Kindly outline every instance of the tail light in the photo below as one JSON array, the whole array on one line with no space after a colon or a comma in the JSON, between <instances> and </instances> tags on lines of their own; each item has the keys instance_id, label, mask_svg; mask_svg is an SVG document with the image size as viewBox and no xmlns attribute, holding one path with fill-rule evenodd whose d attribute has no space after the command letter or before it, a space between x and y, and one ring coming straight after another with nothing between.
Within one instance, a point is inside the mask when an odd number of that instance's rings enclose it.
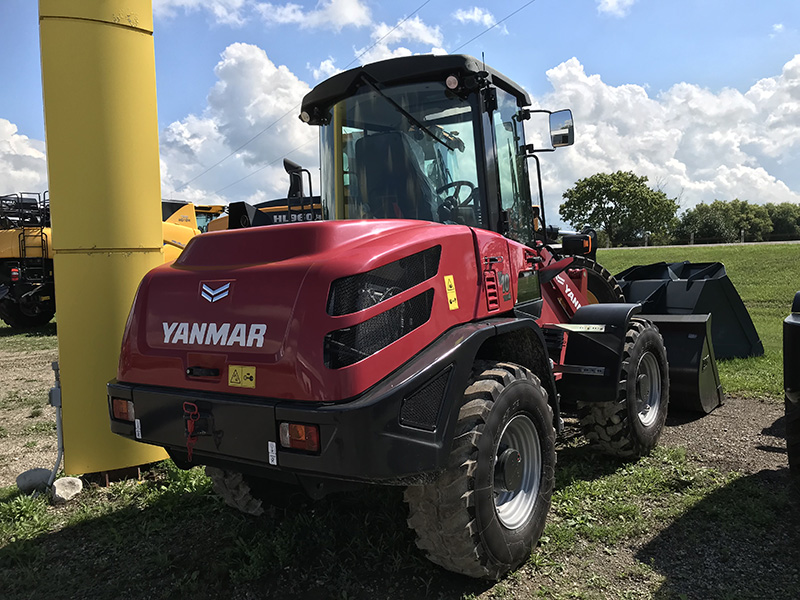
<instances>
[{"instance_id":1,"label":"tail light","mask_svg":"<svg viewBox=\"0 0 800 600\"><path fill-rule=\"evenodd\" d=\"M132 401L119 398L112 398L112 407L113 417L118 420L133 422L135 420L134 405Z\"/></svg>"},{"instance_id":2,"label":"tail light","mask_svg":"<svg viewBox=\"0 0 800 600\"><path fill-rule=\"evenodd\" d=\"M279 428L280 442L282 447L311 452L319 452L320 448L319 435L319 430L317 425L309 425L294 423L287 423L285 422L280 424Z\"/></svg>"},{"instance_id":3,"label":"tail light","mask_svg":"<svg viewBox=\"0 0 800 600\"><path fill-rule=\"evenodd\" d=\"M12 267L10 271L10 278L12 282L18 282L20 278L20 269L16 267Z\"/></svg>"}]
</instances>

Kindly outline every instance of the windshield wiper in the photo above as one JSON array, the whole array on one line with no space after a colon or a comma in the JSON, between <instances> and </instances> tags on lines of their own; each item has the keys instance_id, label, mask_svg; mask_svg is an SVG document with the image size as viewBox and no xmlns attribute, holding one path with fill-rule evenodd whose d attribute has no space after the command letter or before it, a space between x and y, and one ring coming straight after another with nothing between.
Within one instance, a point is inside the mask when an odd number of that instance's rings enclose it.
<instances>
[{"instance_id":1,"label":"windshield wiper","mask_svg":"<svg viewBox=\"0 0 800 600\"><path fill-rule=\"evenodd\" d=\"M359 77L374 91L388 102L410 122L436 141L443 145L451 151L455 151L455 148L452 147L436 135L422 123L394 100L382 92L375 82L370 79L363 71Z\"/></svg>"}]
</instances>

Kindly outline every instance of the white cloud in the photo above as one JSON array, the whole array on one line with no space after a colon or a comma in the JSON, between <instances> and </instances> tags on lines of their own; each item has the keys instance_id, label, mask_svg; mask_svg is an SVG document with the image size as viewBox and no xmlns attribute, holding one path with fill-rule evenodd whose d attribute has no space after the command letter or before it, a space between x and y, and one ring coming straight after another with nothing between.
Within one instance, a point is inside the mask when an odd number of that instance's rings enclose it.
<instances>
[{"instance_id":1,"label":"white cloud","mask_svg":"<svg viewBox=\"0 0 800 600\"><path fill-rule=\"evenodd\" d=\"M218 24L233 26L241 26L248 20L246 15L253 0L153 0L153 10L155 18L175 18L180 11L189 12L204 10L208 12Z\"/></svg>"},{"instance_id":2,"label":"white cloud","mask_svg":"<svg viewBox=\"0 0 800 600\"><path fill-rule=\"evenodd\" d=\"M496 21L492 13L479 7L473 7L469 10L459 9L452 15L461 23L472 23L481 24L487 27L494 25Z\"/></svg>"},{"instance_id":3,"label":"white cloud","mask_svg":"<svg viewBox=\"0 0 800 600\"><path fill-rule=\"evenodd\" d=\"M0 195L21 192L42 192L47 189L47 177L45 147L44 142L31 139L18 133L17 126L6 119L0 118Z\"/></svg>"},{"instance_id":4,"label":"white cloud","mask_svg":"<svg viewBox=\"0 0 800 600\"><path fill-rule=\"evenodd\" d=\"M452 16L462 24L471 23L481 25L486 28L490 28L496 25L497 21L492 13L480 7L473 7L469 10L459 9ZM505 34L509 34L507 28L503 25L497 29Z\"/></svg>"},{"instance_id":5,"label":"white cloud","mask_svg":"<svg viewBox=\"0 0 800 600\"><path fill-rule=\"evenodd\" d=\"M301 28L316 29L330 29L336 31L348 26L362 27L371 24L371 14L367 5L361 0L321 0L314 10L304 11L302 6L292 3L280 5L268 3L257 4L255 8L263 20L269 24L298 24Z\"/></svg>"},{"instance_id":6,"label":"white cloud","mask_svg":"<svg viewBox=\"0 0 800 600\"><path fill-rule=\"evenodd\" d=\"M731 89L714 92L689 83L678 84L655 97L650 97L644 87L636 85L610 86L595 74L587 74L579 61L573 58L546 72L555 91L537 101L540 106L553 109L571 106L576 121L576 142L573 148L556 152L544 161L545 183L552 213L564 190L572 186L576 180L596 173L629 170L648 177L652 185L660 185L669 196L680 197L684 209L705 201L738 199L754 202L800 202L800 176L791 181L781 179L775 172L795 172L780 166L800 162L800 59L799 55L786 64L781 75L761 80L744 93Z\"/></svg>"},{"instance_id":7,"label":"white cloud","mask_svg":"<svg viewBox=\"0 0 800 600\"><path fill-rule=\"evenodd\" d=\"M315 81L319 81L329 77L341 71L342 70L335 66L335 60L331 57L327 58L329 59L323 60L316 68L308 62L307 67L310 70Z\"/></svg>"},{"instance_id":8,"label":"white cloud","mask_svg":"<svg viewBox=\"0 0 800 600\"><path fill-rule=\"evenodd\" d=\"M261 48L248 44L238 43L227 47L215 69L218 81L209 93L207 108L202 116L191 115L170 125L161 134L162 186L165 195L206 202L248 199L258 201L284 196L289 184L280 159L291 152L292 159L313 170L317 165L317 130L302 123L297 117L301 99L311 88L286 67L275 65ZM233 151L246 144L243 148L223 163L184 188L175 190ZM254 172L247 180L230 188L226 186ZM219 197L213 194L221 189Z\"/></svg>"},{"instance_id":9,"label":"white cloud","mask_svg":"<svg viewBox=\"0 0 800 600\"><path fill-rule=\"evenodd\" d=\"M618 17L622 17L627 16L632 6L637 0L598 0L598 12L605 13Z\"/></svg>"},{"instance_id":10,"label":"white cloud","mask_svg":"<svg viewBox=\"0 0 800 600\"><path fill-rule=\"evenodd\" d=\"M400 56L409 56L416 53L409 48L398 44L405 42L411 45L423 45L422 53L442 54L447 53L441 47L443 40L443 36L438 26L434 27L428 26L418 16L398 23L395 27L382 22L375 26L371 34L374 46L355 50L356 56L360 56L359 60L363 64ZM394 49L389 47L393 45L397 45Z\"/></svg>"}]
</instances>

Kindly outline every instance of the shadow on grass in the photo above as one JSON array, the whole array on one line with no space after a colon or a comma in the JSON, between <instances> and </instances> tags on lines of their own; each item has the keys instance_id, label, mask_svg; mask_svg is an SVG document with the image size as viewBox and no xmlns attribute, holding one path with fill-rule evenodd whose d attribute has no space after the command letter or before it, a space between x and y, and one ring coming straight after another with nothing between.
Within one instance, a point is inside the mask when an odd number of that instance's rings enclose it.
<instances>
[{"instance_id":1,"label":"shadow on grass","mask_svg":"<svg viewBox=\"0 0 800 600\"><path fill-rule=\"evenodd\" d=\"M796 600L800 595L800 500L797 487L791 484L787 469L762 471L736 480L701 500L637 552L636 558L666 577L666 581L653 597L659 600L682 598L689 600L713 599Z\"/></svg>"},{"instance_id":2,"label":"shadow on grass","mask_svg":"<svg viewBox=\"0 0 800 600\"><path fill-rule=\"evenodd\" d=\"M193 493L165 493L142 509L135 500L120 509L112 509L106 488L87 492L86 507L69 508L73 515L82 511L93 516L30 540L15 541L0 550L0 586L4 600L23 598L190 598L194 600L217 598L320 598L458 598L490 589L490 583L453 575L428 562L414 544L414 535L405 525L406 512L400 489L368 488L364 492L335 495L318 502L299 505L260 517L245 516L223 505L207 488Z\"/></svg>"},{"instance_id":3,"label":"shadow on grass","mask_svg":"<svg viewBox=\"0 0 800 600\"><path fill-rule=\"evenodd\" d=\"M29 338L37 338L48 337L57 335L57 327L56 322L52 321L45 325L23 329L18 329L10 327L0 327L0 338L5 338L15 336L23 336Z\"/></svg>"}]
</instances>

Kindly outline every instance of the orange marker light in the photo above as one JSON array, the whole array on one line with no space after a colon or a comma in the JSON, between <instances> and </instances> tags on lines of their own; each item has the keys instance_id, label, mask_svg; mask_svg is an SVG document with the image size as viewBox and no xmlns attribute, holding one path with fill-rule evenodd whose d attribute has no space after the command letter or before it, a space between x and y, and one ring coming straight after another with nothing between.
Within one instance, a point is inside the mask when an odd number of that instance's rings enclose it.
<instances>
[{"instance_id":1,"label":"orange marker light","mask_svg":"<svg viewBox=\"0 0 800 600\"><path fill-rule=\"evenodd\" d=\"M124 399L116 398L112 398L113 416L115 419L132 422L135 420L134 406L132 402Z\"/></svg>"},{"instance_id":2,"label":"orange marker light","mask_svg":"<svg viewBox=\"0 0 800 600\"><path fill-rule=\"evenodd\" d=\"M317 425L308 425L284 422L280 424L279 429L280 441L282 447L311 452L319 452L320 448L319 439L319 430Z\"/></svg>"}]
</instances>

